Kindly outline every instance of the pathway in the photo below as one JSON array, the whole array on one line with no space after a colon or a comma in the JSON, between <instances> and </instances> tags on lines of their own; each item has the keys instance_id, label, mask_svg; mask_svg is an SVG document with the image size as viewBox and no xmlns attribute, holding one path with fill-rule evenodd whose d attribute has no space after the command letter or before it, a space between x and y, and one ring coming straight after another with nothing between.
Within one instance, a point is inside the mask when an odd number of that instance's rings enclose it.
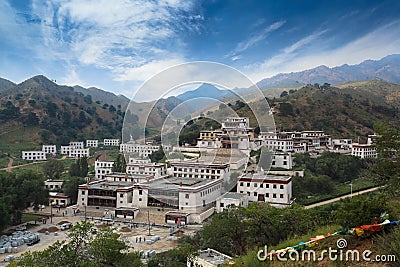
<instances>
[{"instance_id":1,"label":"pathway","mask_svg":"<svg viewBox=\"0 0 400 267\"><path fill-rule=\"evenodd\" d=\"M323 201L309 205L305 206L305 209L309 209L320 206L338 201L345 198L351 197L354 195L358 195L377 190L383 187L379 186L377 187L375 187L363 190L350 194L345 195L331 199Z\"/></svg>"}]
</instances>

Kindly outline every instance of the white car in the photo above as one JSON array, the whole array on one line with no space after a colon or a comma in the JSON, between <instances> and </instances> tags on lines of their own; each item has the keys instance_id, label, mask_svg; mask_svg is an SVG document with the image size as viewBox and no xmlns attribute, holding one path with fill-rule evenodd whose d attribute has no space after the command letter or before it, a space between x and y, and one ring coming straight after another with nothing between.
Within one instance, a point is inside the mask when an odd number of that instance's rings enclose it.
<instances>
[{"instance_id":1,"label":"white car","mask_svg":"<svg viewBox=\"0 0 400 267\"><path fill-rule=\"evenodd\" d=\"M60 228L60 229L64 231L65 230L67 230L71 228L72 227L72 223L65 223L61 225Z\"/></svg>"}]
</instances>

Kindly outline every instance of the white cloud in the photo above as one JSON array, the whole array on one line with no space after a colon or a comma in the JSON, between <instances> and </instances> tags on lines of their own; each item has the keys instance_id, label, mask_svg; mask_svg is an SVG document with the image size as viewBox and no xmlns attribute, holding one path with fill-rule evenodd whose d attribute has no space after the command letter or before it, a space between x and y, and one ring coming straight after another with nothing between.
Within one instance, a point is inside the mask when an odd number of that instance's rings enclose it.
<instances>
[{"instance_id":1,"label":"white cloud","mask_svg":"<svg viewBox=\"0 0 400 267\"><path fill-rule=\"evenodd\" d=\"M48 0L45 6L41 0L34 0L32 8L43 19L42 30L45 46L39 50L42 56L46 54L51 55L53 59L66 61L67 65L80 65L109 70L116 81L132 80L137 81L142 81L155 69L165 68L167 63L181 63L183 56L176 56L184 48L178 34L182 29L191 30L196 30L196 23L204 18L200 16L191 14L192 5L190 1L180 0L171 0L149 1L144 0L126 1L92 0L85 1L75 0ZM170 53L170 46L174 48L174 53ZM164 46L168 42L168 47Z\"/></svg>"},{"instance_id":2,"label":"white cloud","mask_svg":"<svg viewBox=\"0 0 400 267\"><path fill-rule=\"evenodd\" d=\"M233 58L238 54L247 50L263 40L272 32L278 29L283 26L286 22L287 21L278 21L274 23L265 28L261 31L253 34L246 40L238 43L234 49L228 53L225 57L229 57Z\"/></svg>"},{"instance_id":3,"label":"white cloud","mask_svg":"<svg viewBox=\"0 0 400 267\"><path fill-rule=\"evenodd\" d=\"M124 68L120 70L117 70L118 76L117 74L116 80L119 81L134 80L145 81L150 78L154 75L160 72L169 67L179 64L183 63L185 60L182 58L177 57L165 60L153 60L146 63L137 67L128 68Z\"/></svg>"},{"instance_id":4,"label":"white cloud","mask_svg":"<svg viewBox=\"0 0 400 267\"><path fill-rule=\"evenodd\" d=\"M361 37L334 49L324 49L322 45L322 35L326 36L325 31L314 33L306 37L283 49L279 54L267 59L260 63L245 67L246 73L255 81L270 77L279 73L284 73L301 71L323 65L330 67L334 67L344 64L358 64L367 59L379 59L390 54L400 53L400 20L398 20L374 30ZM310 43L311 49L305 49ZM318 50L313 48L318 47Z\"/></svg>"},{"instance_id":5,"label":"white cloud","mask_svg":"<svg viewBox=\"0 0 400 267\"><path fill-rule=\"evenodd\" d=\"M60 83L61 84L69 85L70 86L79 85L84 87L88 86L87 85L79 76L77 72L73 69L69 71L67 75L61 78Z\"/></svg>"}]
</instances>

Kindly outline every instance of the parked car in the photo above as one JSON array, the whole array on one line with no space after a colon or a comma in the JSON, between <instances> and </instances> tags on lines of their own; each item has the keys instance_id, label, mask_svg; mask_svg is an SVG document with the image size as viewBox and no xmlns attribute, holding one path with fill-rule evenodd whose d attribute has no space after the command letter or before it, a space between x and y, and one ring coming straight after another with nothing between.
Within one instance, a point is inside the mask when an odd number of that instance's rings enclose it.
<instances>
[{"instance_id":1,"label":"parked car","mask_svg":"<svg viewBox=\"0 0 400 267\"><path fill-rule=\"evenodd\" d=\"M40 242L40 238L37 238L27 243L28 246L32 246Z\"/></svg>"},{"instance_id":2,"label":"parked car","mask_svg":"<svg viewBox=\"0 0 400 267\"><path fill-rule=\"evenodd\" d=\"M72 223L65 223L61 225L60 228L60 229L64 231L65 230L67 230L71 228L72 227Z\"/></svg>"}]
</instances>

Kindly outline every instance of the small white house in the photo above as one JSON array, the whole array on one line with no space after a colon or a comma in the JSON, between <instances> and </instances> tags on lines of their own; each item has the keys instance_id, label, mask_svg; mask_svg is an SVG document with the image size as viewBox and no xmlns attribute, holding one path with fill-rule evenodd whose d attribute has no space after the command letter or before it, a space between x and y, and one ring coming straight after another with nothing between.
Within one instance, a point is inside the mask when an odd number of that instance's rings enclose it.
<instances>
[{"instance_id":1,"label":"small white house","mask_svg":"<svg viewBox=\"0 0 400 267\"><path fill-rule=\"evenodd\" d=\"M356 156L362 158L376 158L377 156L377 152L374 146L370 144L363 144L353 143L351 149L351 155Z\"/></svg>"},{"instance_id":2,"label":"small white house","mask_svg":"<svg viewBox=\"0 0 400 267\"><path fill-rule=\"evenodd\" d=\"M95 178L98 179L104 179L105 176L112 173L112 168L114 164L114 162L112 161L97 161L96 159L95 164Z\"/></svg>"},{"instance_id":3,"label":"small white house","mask_svg":"<svg viewBox=\"0 0 400 267\"><path fill-rule=\"evenodd\" d=\"M98 140L86 140L86 147L98 147Z\"/></svg>"},{"instance_id":4,"label":"small white house","mask_svg":"<svg viewBox=\"0 0 400 267\"><path fill-rule=\"evenodd\" d=\"M42 151L46 153L47 154L56 154L57 151L56 146L57 145L42 145Z\"/></svg>"},{"instance_id":5,"label":"small white house","mask_svg":"<svg viewBox=\"0 0 400 267\"><path fill-rule=\"evenodd\" d=\"M293 160L291 154L292 153L286 152L288 153L280 152L274 152L276 153L272 156L272 160L271 167L274 168L292 169L293 165Z\"/></svg>"},{"instance_id":6,"label":"small white house","mask_svg":"<svg viewBox=\"0 0 400 267\"><path fill-rule=\"evenodd\" d=\"M49 179L45 181L45 188L51 190L49 191L54 191L61 190L64 182L64 180L55 180Z\"/></svg>"},{"instance_id":7,"label":"small white house","mask_svg":"<svg viewBox=\"0 0 400 267\"><path fill-rule=\"evenodd\" d=\"M71 198L63 193L51 192L49 192L49 205L52 205L52 203L55 203L55 205L59 205L61 207L65 207L71 204Z\"/></svg>"},{"instance_id":8,"label":"small white house","mask_svg":"<svg viewBox=\"0 0 400 267\"><path fill-rule=\"evenodd\" d=\"M226 208L231 205L237 206L240 207L247 207L248 205L248 195L246 194L234 192L228 192L216 199L216 210L217 212L221 212Z\"/></svg>"},{"instance_id":9,"label":"small white house","mask_svg":"<svg viewBox=\"0 0 400 267\"><path fill-rule=\"evenodd\" d=\"M120 144L120 140L118 139L104 139L103 141L103 145L106 146L119 146Z\"/></svg>"},{"instance_id":10,"label":"small white house","mask_svg":"<svg viewBox=\"0 0 400 267\"><path fill-rule=\"evenodd\" d=\"M84 142L70 142L69 145L71 148L79 149L83 149L84 147Z\"/></svg>"},{"instance_id":11,"label":"small white house","mask_svg":"<svg viewBox=\"0 0 400 267\"><path fill-rule=\"evenodd\" d=\"M115 209L115 217L118 218L132 220L138 215L139 211L139 209L134 207L121 207Z\"/></svg>"},{"instance_id":12,"label":"small white house","mask_svg":"<svg viewBox=\"0 0 400 267\"><path fill-rule=\"evenodd\" d=\"M27 160L35 161L42 160L46 160L46 153L42 151L22 151L22 159Z\"/></svg>"},{"instance_id":13,"label":"small white house","mask_svg":"<svg viewBox=\"0 0 400 267\"><path fill-rule=\"evenodd\" d=\"M78 149L71 149L69 152L68 157L72 158L89 157L89 148L80 148Z\"/></svg>"},{"instance_id":14,"label":"small white house","mask_svg":"<svg viewBox=\"0 0 400 267\"><path fill-rule=\"evenodd\" d=\"M71 149L71 147L69 146L61 146L61 154L64 155L68 155Z\"/></svg>"},{"instance_id":15,"label":"small white house","mask_svg":"<svg viewBox=\"0 0 400 267\"><path fill-rule=\"evenodd\" d=\"M251 203L256 201L263 202L267 202L277 207L283 207L292 205L293 201L292 192L292 178L289 176L277 176L262 174L255 174L251 175L247 174L243 174L238 178L237 187L237 192L247 194Z\"/></svg>"},{"instance_id":16,"label":"small white house","mask_svg":"<svg viewBox=\"0 0 400 267\"><path fill-rule=\"evenodd\" d=\"M140 162L136 163L128 163L126 166L126 173L131 174L137 174L150 175L154 177L154 178L158 178L167 175L167 168L166 164L162 163L158 163L154 162L155 163L149 162Z\"/></svg>"}]
</instances>

